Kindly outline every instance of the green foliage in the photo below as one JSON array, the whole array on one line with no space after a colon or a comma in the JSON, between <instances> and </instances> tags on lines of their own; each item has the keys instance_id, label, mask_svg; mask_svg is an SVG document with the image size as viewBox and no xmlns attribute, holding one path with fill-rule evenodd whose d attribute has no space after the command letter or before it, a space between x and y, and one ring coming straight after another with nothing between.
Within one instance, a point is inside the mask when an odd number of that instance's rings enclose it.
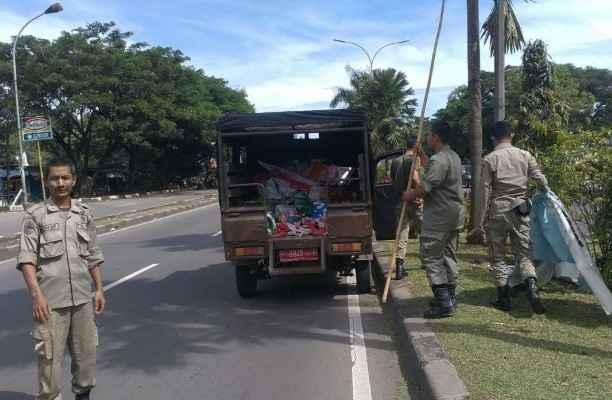
<instances>
[{"instance_id":1,"label":"green foliage","mask_svg":"<svg viewBox=\"0 0 612 400\"><path fill-rule=\"evenodd\" d=\"M399 148L403 146L409 130L413 126L417 102L413 97L414 93L404 73L391 68L382 70L378 68L371 73L356 71L347 66L347 70L350 74L350 88L338 88L336 93L329 106L334 108L344 105L351 109L362 109L367 113L374 152L378 153Z\"/></svg>"},{"instance_id":2,"label":"green foliage","mask_svg":"<svg viewBox=\"0 0 612 400\"><path fill-rule=\"evenodd\" d=\"M500 1L504 1L506 10L505 19L505 31L506 35L505 42L505 53L513 53L519 50L524 46L525 42L521 27L515 12L514 12L512 0L494 0L494 4L492 9L481 29L481 36L484 40L486 45L488 41L490 45L490 53L492 57L494 56L496 47L497 27L497 18ZM533 2L533 0L525 0L525 2Z\"/></svg>"},{"instance_id":3,"label":"green foliage","mask_svg":"<svg viewBox=\"0 0 612 400\"><path fill-rule=\"evenodd\" d=\"M52 120L56 140L50 151L65 154L76 164L82 185L90 177L102 176L108 171L120 172L126 176L129 187L154 187L165 186L174 178L191 176L198 173L201 161L211 153L214 139L214 123L224 112L233 111L252 112L254 107L247 101L246 93L229 88L224 80L208 76L202 71L186 65L189 59L179 51L171 48L151 47L143 43L127 44L133 34L118 30L114 23L96 22L63 34L52 42L28 36L20 40L17 54L22 115L49 114ZM0 110L12 110L8 115L0 114L0 133L4 126L14 126L14 108L11 89L12 75L9 44L0 43L0 86L7 88L0 97Z\"/></svg>"},{"instance_id":4,"label":"green foliage","mask_svg":"<svg viewBox=\"0 0 612 400\"><path fill-rule=\"evenodd\" d=\"M592 235L590 242L592 254L598 259L598 263L609 280L612 272L612 131L608 130L584 131L572 134L565 132L559 134L556 144L545 153L538 155L554 192L558 194L564 203L571 208L577 215L579 220L585 223Z\"/></svg>"}]
</instances>

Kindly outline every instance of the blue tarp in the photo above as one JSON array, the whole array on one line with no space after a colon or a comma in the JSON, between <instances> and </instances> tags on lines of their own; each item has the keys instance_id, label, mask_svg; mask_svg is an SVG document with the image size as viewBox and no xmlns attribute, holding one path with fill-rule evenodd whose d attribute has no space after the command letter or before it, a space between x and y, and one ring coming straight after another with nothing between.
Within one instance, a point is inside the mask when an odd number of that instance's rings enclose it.
<instances>
[{"instance_id":1,"label":"blue tarp","mask_svg":"<svg viewBox=\"0 0 612 400\"><path fill-rule=\"evenodd\" d=\"M531 212L531 237L533 256L534 261L538 264L538 277L547 276L549 280L552 276L560 277L577 281L578 277L586 283L600 303L607 315L612 315L612 296L590 254L584 239L580 234L575 223L557 196L550 191L546 193L537 192L532 199L533 205Z\"/></svg>"}]
</instances>

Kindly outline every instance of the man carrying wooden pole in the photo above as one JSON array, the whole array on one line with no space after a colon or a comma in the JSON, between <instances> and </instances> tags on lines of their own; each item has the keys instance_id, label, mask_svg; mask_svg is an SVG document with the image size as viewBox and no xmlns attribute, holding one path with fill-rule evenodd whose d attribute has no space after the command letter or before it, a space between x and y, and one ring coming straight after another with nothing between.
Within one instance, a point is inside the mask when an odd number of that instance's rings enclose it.
<instances>
[{"instance_id":1,"label":"man carrying wooden pole","mask_svg":"<svg viewBox=\"0 0 612 400\"><path fill-rule=\"evenodd\" d=\"M420 158L416 155L421 153L421 140L424 129L425 114L430 90L439 40L442 28L445 11L446 0L442 0L441 8L432 55L427 85L421 110L418 133L416 141L417 145L417 150L414 154L410 169L409 178L406 190L412 188L412 182L415 171L419 171L419 162ZM396 232L396 238L391 259L391 263L388 270L386 281L382 297L382 302L386 303L391 282L392 277L395 273L396 269L396 261L398 244L404 219L406 215L407 202L403 201Z\"/></svg>"},{"instance_id":2,"label":"man carrying wooden pole","mask_svg":"<svg viewBox=\"0 0 612 400\"><path fill-rule=\"evenodd\" d=\"M457 302L455 296L458 274L456 255L458 243L459 231L463 226L465 216L463 204L462 171L460 158L449 146L451 131L449 125L440 119L432 123L431 131L427 139L428 144L435 154L430 158L422 178L416 173L413 178L415 188L402 193L402 201L411 202L419 198L424 198L423 224L420 239L420 255L434 296L430 309L424 313L424 318L440 318L452 316L455 312Z\"/></svg>"}]
</instances>

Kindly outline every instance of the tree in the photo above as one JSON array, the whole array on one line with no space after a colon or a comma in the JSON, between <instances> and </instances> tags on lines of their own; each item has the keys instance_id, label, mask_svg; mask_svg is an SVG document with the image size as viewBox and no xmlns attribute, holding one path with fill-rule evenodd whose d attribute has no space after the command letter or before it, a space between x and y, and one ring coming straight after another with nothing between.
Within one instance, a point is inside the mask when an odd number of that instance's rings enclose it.
<instances>
[{"instance_id":1,"label":"tree","mask_svg":"<svg viewBox=\"0 0 612 400\"><path fill-rule=\"evenodd\" d=\"M404 145L405 139L414 122L417 102L414 97L414 91L410 86L405 74L392 68L386 69L375 69L371 73L357 71L347 66L347 70L350 74L350 88L338 88L334 97L330 103L330 107L335 108L343 105L351 109L361 109L366 112L374 151L379 153L387 150L396 149Z\"/></svg>"},{"instance_id":2,"label":"tree","mask_svg":"<svg viewBox=\"0 0 612 400\"><path fill-rule=\"evenodd\" d=\"M468 89L470 101L469 114L469 135L472 182L470 197L470 227L475 226L476 222L480 220L481 212L484 208L482 201L481 190L482 128L482 101L480 71L480 51L479 28L479 4L478 0L467 0L467 27L468 47L467 51L468 55ZM482 242L481 238L471 238L470 242Z\"/></svg>"},{"instance_id":3,"label":"tree","mask_svg":"<svg viewBox=\"0 0 612 400\"><path fill-rule=\"evenodd\" d=\"M482 27L482 37L490 43L491 56L495 57L496 94L495 111L495 120L501 120L505 119L505 54L508 52L513 53L521 49L525 43L521 27L515 12L514 12L512 0L495 0L493 7L487 19ZM534 2L534 0L523 0L526 2Z\"/></svg>"},{"instance_id":4,"label":"tree","mask_svg":"<svg viewBox=\"0 0 612 400\"><path fill-rule=\"evenodd\" d=\"M130 188L153 188L167 185L172 178L196 175L204 157L210 154L214 133L214 122L225 112L233 111L252 112L254 107L248 102L245 91L231 89L223 79L206 76L202 71L186 65L189 58L176 49L149 46L143 43L127 44L132 33L119 31L113 23L95 23L64 33L56 41L50 42L30 37L22 38L18 52L20 88L24 114L47 114L51 116L56 142L50 143L52 152L65 155L76 165L81 184L111 172L126 176ZM0 43L0 90L0 110L12 110L12 80L9 45ZM14 112L0 113L0 129L15 123L11 119Z\"/></svg>"}]
</instances>

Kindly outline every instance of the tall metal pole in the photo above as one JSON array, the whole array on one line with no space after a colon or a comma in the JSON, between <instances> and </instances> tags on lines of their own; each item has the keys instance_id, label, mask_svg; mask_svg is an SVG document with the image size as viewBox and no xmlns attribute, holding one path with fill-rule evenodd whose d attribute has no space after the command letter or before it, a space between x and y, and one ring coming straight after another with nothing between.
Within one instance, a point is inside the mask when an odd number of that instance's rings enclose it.
<instances>
[{"instance_id":1,"label":"tall metal pole","mask_svg":"<svg viewBox=\"0 0 612 400\"><path fill-rule=\"evenodd\" d=\"M18 88L18 82L16 58L16 48L20 35L27 26L36 19L45 14L41 13L27 22L19 31L14 40L12 48L12 57L14 81L15 101L16 107L17 131L19 147L19 164L21 179L23 194L23 200L24 204L28 202L28 192L27 190L23 156L24 152L23 147L23 142L21 121Z\"/></svg>"},{"instance_id":2,"label":"tall metal pole","mask_svg":"<svg viewBox=\"0 0 612 400\"><path fill-rule=\"evenodd\" d=\"M501 121L505 119L505 50L506 34L505 30L506 8L506 0L497 0L497 20L495 58L495 75L496 79L495 94L495 121Z\"/></svg>"},{"instance_id":3,"label":"tall metal pole","mask_svg":"<svg viewBox=\"0 0 612 400\"><path fill-rule=\"evenodd\" d=\"M372 75L374 61L378 54L385 48L394 45L398 45L403 44L409 42L409 40L404 40L396 42L391 42L384 45L377 49L373 56L370 56L369 52L362 46L357 43L351 41L347 41L338 39L333 40L340 43L353 45L359 48L367 57L369 61L370 66L369 70Z\"/></svg>"},{"instance_id":4,"label":"tall metal pole","mask_svg":"<svg viewBox=\"0 0 612 400\"><path fill-rule=\"evenodd\" d=\"M16 109L17 129L19 148L19 163L23 195L24 204L28 202L28 195L27 190L23 156L24 153L23 148L23 142L21 121L18 88L18 81L16 59L16 47L21 34L28 25L40 17L46 14L56 13L62 11L62 6L58 3L54 3L43 12L26 22L19 31L14 40L12 48L12 57L14 81L14 85Z\"/></svg>"}]
</instances>

